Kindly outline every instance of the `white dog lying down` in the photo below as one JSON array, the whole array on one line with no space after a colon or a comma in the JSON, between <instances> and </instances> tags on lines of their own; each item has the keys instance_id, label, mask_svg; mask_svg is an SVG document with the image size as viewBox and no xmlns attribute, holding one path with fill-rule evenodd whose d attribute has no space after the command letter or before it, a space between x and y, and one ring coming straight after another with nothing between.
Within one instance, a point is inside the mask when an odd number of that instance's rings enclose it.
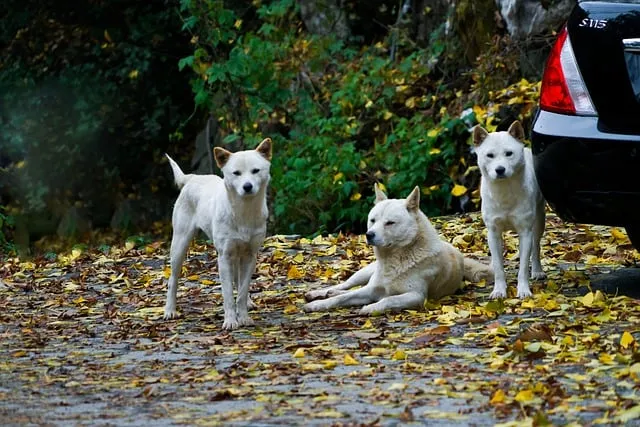
<instances>
[{"instance_id":1,"label":"white dog lying down","mask_svg":"<svg viewBox=\"0 0 640 427\"><path fill-rule=\"evenodd\" d=\"M507 288L504 270L503 253L503 231L515 230L519 237L519 250L520 262L517 287L517 297L522 298L531 296L529 281L529 264L531 260L531 276L535 279L541 279L545 277L540 260L540 242L545 225L544 199L539 189L535 175L531 149L523 147L524 131L520 122L514 121L507 131L489 133L479 125L473 129L473 140L482 177L480 186L482 203L481 208L483 220L488 230L488 241L495 278L494 288L490 298L505 298Z\"/></svg>"},{"instance_id":2,"label":"white dog lying down","mask_svg":"<svg viewBox=\"0 0 640 427\"><path fill-rule=\"evenodd\" d=\"M493 275L490 267L474 260L466 258L450 244L441 239L426 216L419 208L420 198L419 187L415 188L407 199L390 199L375 185L376 202L368 217L367 241L373 246L376 261L353 274L346 282L324 289L307 292L305 298L310 302L304 306L305 311L322 311L337 307L364 305L359 313L368 314L389 310L418 309L423 308L426 298L435 299L455 293L463 285L463 278L475 281L483 279L492 280ZM346 291L357 285L365 285L357 290Z\"/></svg>"},{"instance_id":3,"label":"white dog lying down","mask_svg":"<svg viewBox=\"0 0 640 427\"><path fill-rule=\"evenodd\" d=\"M176 163L167 155L174 174L176 184L181 190L175 205L172 218L173 234L170 251L171 275L169 279L164 317L168 320L177 316L176 307L177 284L189 245L197 229L203 230L215 245L218 255L218 265L223 297L224 318L223 329L232 329L253 323L247 312L252 303L248 297L249 283L255 270L257 254L265 238L268 213L266 199L266 192L270 177L270 163L272 151L272 140L266 137L256 149L233 153L218 147L214 148L215 159L225 178L214 175L185 175ZM234 285L237 286L237 302L233 299Z\"/></svg>"}]
</instances>

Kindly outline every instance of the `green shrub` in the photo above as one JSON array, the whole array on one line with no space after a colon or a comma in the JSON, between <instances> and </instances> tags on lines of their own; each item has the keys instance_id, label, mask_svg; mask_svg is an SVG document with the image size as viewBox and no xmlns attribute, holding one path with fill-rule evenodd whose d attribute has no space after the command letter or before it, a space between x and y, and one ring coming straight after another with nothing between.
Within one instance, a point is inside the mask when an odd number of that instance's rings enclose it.
<instances>
[{"instance_id":1,"label":"green shrub","mask_svg":"<svg viewBox=\"0 0 640 427\"><path fill-rule=\"evenodd\" d=\"M180 61L180 67L191 67L196 74L192 82L196 104L213 112L217 118L227 143L241 139L250 148L264 135L275 139L273 178L275 231L305 233L361 230L373 199L373 183L381 182L392 197L404 197L418 184L422 190L423 209L431 215L451 211L453 180L466 161L469 124L449 114L444 106L459 96L444 82L439 64L451 59L449 40L438 30L428 48L420 49L401 37L396 62L389 61L389 45L385 42L365 46L301 32L295 1L281 0L266 3L254 2L259 22L246 30L237 14L221 0L182 0L184 28L193 34L194 54Z\"/></svg>"}]
</instances>

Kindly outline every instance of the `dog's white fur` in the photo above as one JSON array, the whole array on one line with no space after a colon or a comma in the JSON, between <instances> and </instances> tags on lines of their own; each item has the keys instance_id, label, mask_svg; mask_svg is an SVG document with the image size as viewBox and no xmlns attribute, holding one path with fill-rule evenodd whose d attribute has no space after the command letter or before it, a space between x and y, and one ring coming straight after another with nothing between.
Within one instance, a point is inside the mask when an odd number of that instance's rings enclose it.
<instances>
[{"instance_id":1,"label":"dog's white fur","mask_svg":"<svg viewBox=\"0 0 640 427\"><path fill-rule=\"evenodd\" d=\"M516 231L519 237L519 252L520 262L518 275L517 294L519 298L532 296L529 284L529 264L531 260L531 278L540 279L545 277L540 260L540 241L545 225L544 199L539 189L535 175L531 150L523 145L524 131L519 121L514 121L507 131L489 133L479 125L473 129L473 140L482 177L480 186L482 216L488 231L488 241L495 278L494 288L489 297L494 298L505 298L507 288L504 270L503 249L503 232L510 230Z\"/></svg>"},{"instance_id":2,"label":"dog's white fur","mask_svg":"<svg viewBox=\"0 0 640 427\"><path fill-rule=\"evenodd\" d=\"M176 307L177 284L189 245L197 229L203 230L212 241L217 251L219 273L223 296L224 320L223 329L234 329L240 326L254 324L247 311L252 305L248 293L251 277L255 270L257 254L265 238L268 213L266 199L267 186L270 180L270 163L272 151L272 140L266 137L256 149L232 153L219 147L214 148L216 162L223 172L223 179L215 175L202 175L184 174L178 165L167 155L173 172L176 184L181 190L174 207L172 220L173 234L170 251L171 274L169 278L164 318L168 320L177 316ZM237 300L234 301L234 285L237 286Z\"/></svg>"},{"instance_id":3,"label":"dog's white fur","mask_svg":"<svg viewBox=\"0 0 640 427\"><path fill-rule=\"evenodd\" d=\"M423 308L425 299L435 299L455 293L463 285L463 277L475 281L492 278L492 268L477 261L466 258L453 246L441 239L426 216L420 209L420 193L417 186L407 199L390 199L375 185L376 201L368 217L367 241L373 246L376 261L358 271L343 283L328 288L308 292L305 297L308 301L317 300L304 305L305 311L322 311L337 307L364 305L360 311L361 315L390 310L415 309ZM365 285L357 290L346 291L359 285Z\"/></svg>"}]
</instances>

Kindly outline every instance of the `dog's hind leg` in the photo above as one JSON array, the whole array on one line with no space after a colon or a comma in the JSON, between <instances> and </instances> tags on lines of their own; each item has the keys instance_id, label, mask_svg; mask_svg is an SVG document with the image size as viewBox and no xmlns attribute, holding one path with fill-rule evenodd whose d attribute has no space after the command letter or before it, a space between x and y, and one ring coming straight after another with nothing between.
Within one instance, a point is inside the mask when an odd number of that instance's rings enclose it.
<instances>
[{"instance_id":1,"label":"dog's hind leg","mask_svg":"<svg viewBox=\"0 0 640 427\"><path fill-rule=\"evenodd\" d=\"M306 301L311 301L339 295L356 286L366 285L368 283L375 271L377 262L374 262L359 270L351 276L343 283L322 289L314 290L305 293L305 297Z\"/></svg>"},{"instance_id":2,"label":"dog's hind leg","mask_svg":"<svg viewBox=\"0 0 640 427\"><path fill-rule=\"evenodd\" d=\"M364 306L360 311L360 314L372 314L377 312L381 313L388 310L395 311L406 309L418 309L423 308L425 297L418 292L407 292L407 293L386 297L375 303Z\"/></svg>"},{"instance_id":3,"label":"dog's hind leg","mask_svg":"<svg viewBox=\"0 0 640 427\"><path fill-rule=\"evenodd\" d=\"M533 280L544 279L546 276L541 265L540 254L540 248L541 238L544 232L545 222L544 205L541 210L542 214L537 216L534 223L531 262L531 276Z\"/></svg>"},{"instance_id":4,"label":"dog's hind leg","mask_svg":"<svg viewBox=\"0 0 640 427\"><path fill-rule=\"evenodd\" d=\"M478 282L485 279L487 283L491 283L494 278L494 273L491 267L473 259L464 257L463 259L464 273L463 275L465 279L474 282Z\"/></svg>"},{"instance_id":5,"label":"dog's hind leg","mask_svg":"<svg viewBox=\"0 0 640 427\"><path fill-rule=\"evenodd\" d=\"M178 281L180 277L182 265L186 256L187 251L195 231L195 226L192 224L188 215L183 215L178 212L174 215L173 222L173 233L170 251L170 261L171 273L168 282L167 294L164 315L165 320L177 317L176 305Z\"/></svg>"},{"instance_id":6,"label":"dog's hind leg","mask_svg":"<svg viewBox=\"0 0 640 427\"><path fill-rule=\"evenodd\" d=\"M234 265L233 274L234 285L236 290L236 292L241 282L242 263L242 259L238 258L238 259ZM247 306L248 310L252 310L257 308L257 306L252 300L249 293L247 296Z\"/></svg>"}]
</instances>

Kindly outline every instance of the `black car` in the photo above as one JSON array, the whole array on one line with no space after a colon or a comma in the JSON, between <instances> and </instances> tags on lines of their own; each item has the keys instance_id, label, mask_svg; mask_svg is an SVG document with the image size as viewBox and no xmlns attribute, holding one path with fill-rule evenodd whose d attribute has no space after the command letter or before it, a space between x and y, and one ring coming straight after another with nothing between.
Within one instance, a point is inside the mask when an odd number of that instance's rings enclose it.
<instances>
[{"instance_id":1,"label":"black car","mask_svg":"<svg viewBox=\"0 0 640 427\"><path fill-rule=\"evenodd\" d=\"M541 86L540 105L533 122L531 139L537 178L544 197L559 216L567 221L607 225L624 226L634 246L640 250L640 1L582 1L577 3L564 28L559 34L548 58Z\"/></svg>"}]
</instances>

